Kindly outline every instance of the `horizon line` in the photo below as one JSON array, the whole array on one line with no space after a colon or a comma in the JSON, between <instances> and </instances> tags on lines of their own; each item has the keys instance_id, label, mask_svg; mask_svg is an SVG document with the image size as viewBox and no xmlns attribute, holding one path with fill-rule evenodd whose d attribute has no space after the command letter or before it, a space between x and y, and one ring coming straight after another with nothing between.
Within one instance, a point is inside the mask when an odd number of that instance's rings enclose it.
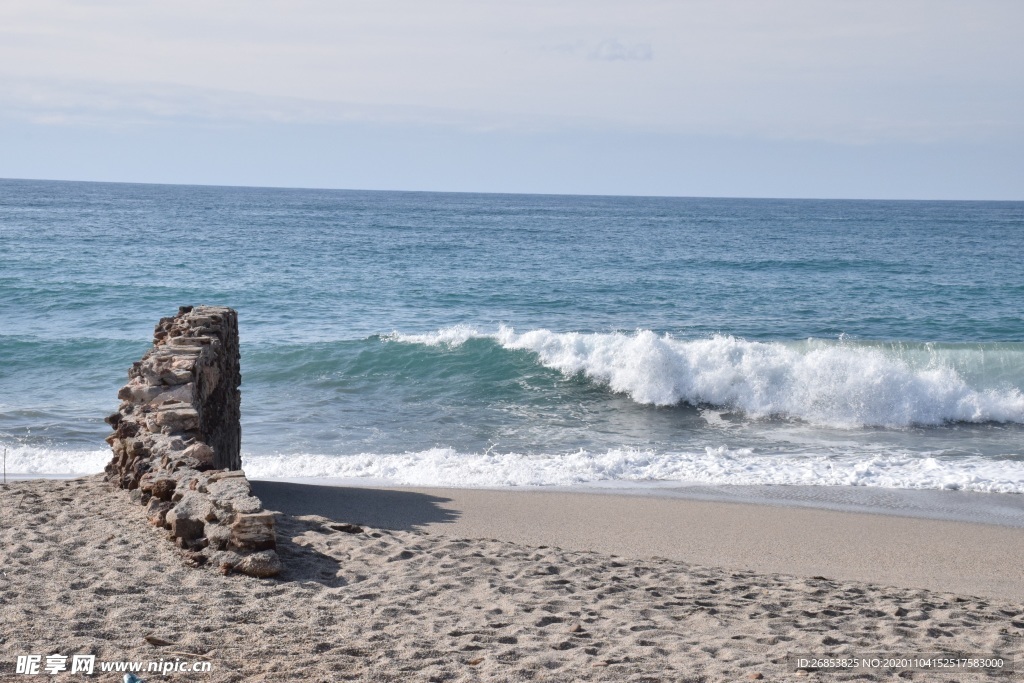
<instances>
[{"instance_id":1,"label":"horizon line","mask_svg":"<svg viewBox=\"0 0 1024 683\"><path fill-rule=\"evenodd\" d=\"M169 187L193 187L231 189L320 191L333 192L362 192L475 195L610 198L655 199L708 199L741 200L815 201L886 202L965 202L988 203L1024 203L1024 199L907 198L833 197L705 195L610 194L590 193L538 192L451 190L396 189L390 188L358 188L227 184L215 183L181 183L142 181L104 180L91 180L60 178L14 178L0 177L0 182L38 182L156 186Z\"/></svg>"}]
</instances>

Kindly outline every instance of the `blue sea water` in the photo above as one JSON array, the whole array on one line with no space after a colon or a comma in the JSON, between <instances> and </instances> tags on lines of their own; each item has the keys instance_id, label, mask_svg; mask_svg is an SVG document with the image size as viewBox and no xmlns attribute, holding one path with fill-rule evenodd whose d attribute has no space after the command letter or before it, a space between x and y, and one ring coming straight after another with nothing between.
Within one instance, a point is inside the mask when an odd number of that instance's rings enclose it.
<instances>
[{"instance_id":1,"label":"blue sea water","mask_svg":"<svg viewBox=\"0 0 1024 683\"><path fill-rule=\"evenodd\" d=\"M147 350L155 322L185 304L226 304L240 311L243 369L243 457L250 476L359 478L405 484L479 486L663 483L845 485L1024 493L1024 203L650 198L414 193L176 186L0 180L0 443L8 449L7 471L37 475L99 472L108 458L103 417L113 411L129 365Z\"/></svg>"}]
</instances>

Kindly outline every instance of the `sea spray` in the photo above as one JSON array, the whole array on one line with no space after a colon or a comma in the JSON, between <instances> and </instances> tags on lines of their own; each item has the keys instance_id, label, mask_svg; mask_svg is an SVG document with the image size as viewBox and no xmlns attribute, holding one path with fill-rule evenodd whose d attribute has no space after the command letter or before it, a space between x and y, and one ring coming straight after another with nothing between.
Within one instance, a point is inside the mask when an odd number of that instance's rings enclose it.
<instances>
[{"instance_id":1,"label":"sea spray","mask_svg":"<svg viewBox=\"0 0 1024 683\"><path fill-rule=\"evenodd\" d=\"M867 486L910 489L935 489L1024 494L1024 461L967 456L950 457L941 454L889 453L861 453L834 448L817 454L758 453L751 449L719 446L692 452L663 452L627 448L596 452L584 450L552 453L461 452L451 448L437 448L401 453L360 453L349 455L301 453L243 455L243 466L248 476L255 479L281 479L304 478L333 479L369 485L400 485L454 487L575 486L608 483L624 486L675 483L715 485L776 485ZM105 451L82 452L50 449L21 449L12 460L12 471L20 476L58 475L77 476L101 472L110 455Z\"/></svg>"},{"instance_id":2,"label":"sea spray","mask_svg":"<svg viewBox=\"0 0 1024 683\"><path fill-rule=\"evenodd\" d=\"M680 482L716 485L811 485L876 486L896 488L961 490L985 492L1024 493L1024 462L973 457L950 458L904 454L858 455L835 453L807 456L757 454L748 449L730 449L723 446L690 453L662 453L629 449L615 449L600 453L584 451L541 454L503 453L464 453L444 448L398 454L365 453L348 456L301 454L247 456L244 460L245 471L253 478L332 478L400 485L470 487L543 486L585 485L600 482L616 482L622 485L661 482Z\"/></svg>"},{"instance_id":3,"label":"sea spray","mask_svg":"<svg viewBox=\"0 0 1024 683\"><path fill-rule=\"evenodd\" d=\"M801 342L758 342L720 335L690 341L642 329L632 333L560 333L542 329L518 333L504 326L492 334L460 325L429 334L407 335L396 333L386 339L398 342L458 346L474 338L492 339L506 349L531 351L542 365L569 375L581 374L641 404L668 406L682 403L719 406L741 411L751 418L784 417L830 427L902 427L960 422L1024 423L1024 398L1020 386L1024 371L1024 344L1001 344L999 350L1006 361L985 377L984 351L975 345L937 349L932 345L919 345L914 349L882 343L812 340Z\"/></svg>"}]
</instances>

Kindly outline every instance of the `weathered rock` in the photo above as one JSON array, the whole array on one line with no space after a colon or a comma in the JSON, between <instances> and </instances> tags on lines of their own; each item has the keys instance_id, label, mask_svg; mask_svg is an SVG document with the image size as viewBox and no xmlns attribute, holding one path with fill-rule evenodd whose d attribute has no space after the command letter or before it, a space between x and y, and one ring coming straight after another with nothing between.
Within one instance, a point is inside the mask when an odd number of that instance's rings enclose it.
<instances>
[{"instance_id":1,"label":"weathered rock","mask_svg":"<svg viewBox=\"0 0 1024 683\"><path fill-rule=\"evenodd\" d=\"M225 470L213 473L209 476L211 482L229 479L245 478L244 472L238 471Z\"/></svg>"},{"instance_id":2,"label":"weathered rock","mask_svg":"<svg viewBox=\"0 0 1024 683\"><path fill-rule=\"evenodd\" d=\"M151 498L147 506L147 519L152 526L163 527L166 525L166 515L173 507L172 503L154 498Z\"/></svg>"},{"instance_id":3,"label":"weathered rock","mask_svg":"<svg viewBox=\"0 0 1024 683\"><path fill-rule=\"evenodd\" d=\"M172 508L167 514L167 521L165 525L171 529L171 539L180 539L183 543L180 544L182 548L187 544L203 538L203 534L206 527L206 522L201 519L197 519L194 517L178 516Z\"/></svg>"},{"instance_id":4,"label":"weathered rock","mask_svg":"<svg viewBox=\"0 0 1024 683\"><path fill-rule=\"evenodd\" d=\"M148 455L148 452L144 440L135 438L137 439L129 439L124 442L125 446L125 452L132 458L144 456Z\"/></svg>"},{"instance_id":5,"label":"weathered rock","mask_svg":"<svg viewBox=\"0 0 1024 683\"><path fill-rule=\"evenodd\" d=\"M251 495L251 488L249 482L243 477L228 477L218 476L222 473L214 473L210 478L208 489L212 496L228 499L235 498L243 498Z\"/></svg>"},{"instance_id":6,"label":"weathered rock","mask_svg":"<svg viewBox=\"0 0 1024 683\"><path fill-rule=\"evenodd\" d=\"M186 448L183 454L186 458L193 458L204 467L211 468L215 466L216 456L214 449L202 442L198 442Z\"/></svg>"},{"instance_id":7,"label":"weathered rock","mask_svg":"<svg viewBox=\"0 0 1024 683\"><path fill-rule=\"evenodd\" d=\"M155 498L162 501L170 501L177 486L177 481L169 476L159 474L149 473L140 478L140 487L141 491L148 493Z\"/></svg>"},{"instance_id":8,"label":"weathered rock","mask_svg":"<svg viewBox=\"0 0 1024 683\"><path fill-rule=\"evenodd\" d=\"M230 544L234 549L248 551L256 551L272 549L276 548L276 539L274 529L274 513L265 511L251 514L238 514L231 526L231 540Z\"/></svg>"},{"instance_id":9,"label":"weathered rock","mask_svg":"<svg viewBox=\"0 0 1024 683\"><path fill-rule=\"evenodd\" d=\"M216 508L213 505L208 496L198 491L194 491L184 496L176 507L188 506L190 514L202 519L207 522L217 522L219 518Z\"/></svg>"},{"instance_id":10,"label":"weathered rock","mask_svg":"<svg viewBox=\"0 0 1024 683\"><path fill-rule=\"evenodd\" d=\"M214 505L221 509L230 510L239 513L256 513L262 509L262 505L258 498L252 496L248 481L243 477L232 477L224 479L219 479L208 484L208 490Z\"/></svg>"},{"instance_id":11,"label":"weathered rock","mask_svg":"<svg viewBox=\"0 0 1024 683\"><path fill-rule=\"evenodd\" d=\"M204 565L208 562L208 557L197 551L186 552L185 563L193 567L199 567Z\"/></svg>"},{"instance_id":12,"label":"weathered rock","mask_svg":"<svg viewBox=\"0 0 1024 683\"><path fill-rule=\"evenodd\" d=\"M246 514L259 513L262 509L262 503L259 498L250 495L244 497L231 499L226 506L235 513ZM218 506L223 505L225 501L218 499L214 501Z\"/></svg>"},{"instance_id":13,"label":"weathered rock","mask_svg":"<svg viewBox=\"0 0 1024 683\"><path fill-rule=\"evenodd\" d=\"M210 549L221 551L226 550L231 540L231 529L221 524L208 524L205 529L206 536Z\"/></svg>"},{"instance_id":14,"label":"weathered rock","mask_svg":"<svg viewBox=\"0 0 1024 683\"><path fill-rule=\"evenodd\" d=\"M189 552L186 561L195 567L208 563L256 576L270 576L279 572L273 514L263 510L240 469L240 383L237 322L235 311L221 307L181 307L177 316L161 319L154 332L154 346L128 370L129 382L117 392L121 402L118 411L105 419L115 431L107 440L114 454L106 469L109 480L132 492L132 501L145 505L149 523L170 529L169 539Z\"/></svg>"},{"instance_id":15,"label":"weathered rock","mask_svg":"<svg viewBox=\"0 0 1024 683\"><path fill-rule=\"evenodd\" d=\"M199 429L199 412L190 406L186 407L179 404L172 404L168 406L161 406L147 418L147 425L153 431L162 431L169 434L177 432L185 432Z\"/></svg>"},{"instance_id":16,"label":"weathered rock","mask_svg":"<svg viewBox=\"0 0 1024 683\"><path fill-rule=\"evenodd\" d=\"M169 527L173 536L182 539L188 543L204 536L204 528L206 523L217 519L212 503L203 495L190 492L181 498L166 515L166 523Z\"/></svg>"},{"instance_id":17,"label":"weathered rock","mask_svg":"<svg viewBox=\"0 0 1024 683\"><path fill-rule=\"evenodd\" d=\"M251 576L259 578L266 578L278 575L282 570L282 566L279 558L276 552L268 550L251 554L243 557L241 561L233 567L235 571Z\"/></svg>"},{"instance_id":18,"label":"weathered rock","mask_svg":"<svg viewBox=\"0 0 1024 683\"><path fill-rule=\"evenodd\" d=\"M243 555L234 551L227 550L229 551L221 551L207 552L211 563L220 566L228 565L232 568L240 562L242 561Z\"/></svg>"}]
</instances>

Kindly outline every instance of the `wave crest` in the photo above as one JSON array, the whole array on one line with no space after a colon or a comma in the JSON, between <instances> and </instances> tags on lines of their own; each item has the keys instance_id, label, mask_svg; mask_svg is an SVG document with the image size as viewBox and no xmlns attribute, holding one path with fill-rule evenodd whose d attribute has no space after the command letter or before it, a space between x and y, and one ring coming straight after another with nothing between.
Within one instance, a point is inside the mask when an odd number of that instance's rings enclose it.
<instances>
[{"instance_id":1,"label":"wave crest","mask_svg":"<svg viewBox=\"0 0 1024 683\"><path fill-rule=\"evenodd\" d=\"M394 334L386 339L405 343L457 346L475 338L491 339L506 349L533 352L541 364L569 375L581 374L643 404L667 406L684 402L695 405L708 404L738 410L753 418L784 417L832 427L898 427L937 425L950 422L975 422L1024 423L1024 396L1019 385L1024 371L1024 351L1015 344L996 345L990 350L977 346L899 345L816 340L801 342L758 342L720 335L698 340L684 340L642 329L634 333L558 333L543 329L518 333L506 326L489 335L464 325L421 335Z\"/></svg>"}]
</instances>

